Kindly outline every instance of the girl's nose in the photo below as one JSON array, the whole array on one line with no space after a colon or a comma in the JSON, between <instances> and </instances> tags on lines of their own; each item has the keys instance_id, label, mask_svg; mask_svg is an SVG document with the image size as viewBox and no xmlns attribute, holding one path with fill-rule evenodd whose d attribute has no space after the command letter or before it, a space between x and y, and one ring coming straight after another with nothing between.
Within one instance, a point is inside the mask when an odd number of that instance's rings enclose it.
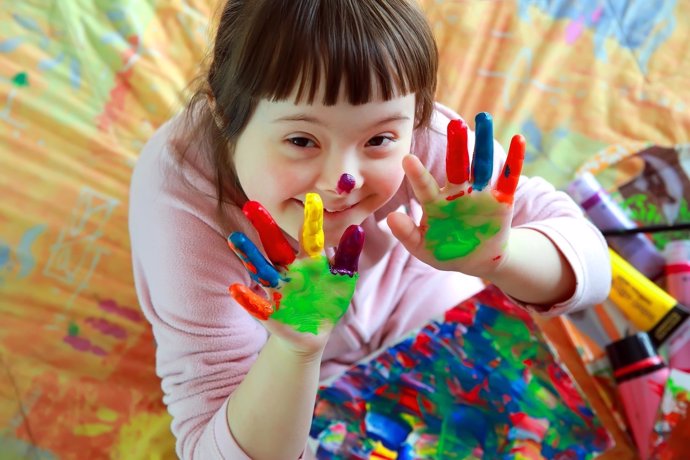
<instances>
[{"instance_id":1,"label":"girl's nose","mask_svg":"<svg viewBox=\"0 0 690 460\"><path fill-rule=\"evenodd\" d=\"M355 154L334 153L330 159L323 163L322 170L315 187L324 192L344 196L362 187L363 183L363 177L360 171L358 161Z\"/></svg>"},{"instance_id":2,"label":"girl's nose","mask_svg":"<svg viewBox=\"0 0 690 460\"><path fill-rule=\"evenodd\" d=\"M351 174L347 173L343 173L339 179L338 182L336 191L340 194L346 194L350 193L356 184L356 180Z\"/></svg>"}]
</instances>

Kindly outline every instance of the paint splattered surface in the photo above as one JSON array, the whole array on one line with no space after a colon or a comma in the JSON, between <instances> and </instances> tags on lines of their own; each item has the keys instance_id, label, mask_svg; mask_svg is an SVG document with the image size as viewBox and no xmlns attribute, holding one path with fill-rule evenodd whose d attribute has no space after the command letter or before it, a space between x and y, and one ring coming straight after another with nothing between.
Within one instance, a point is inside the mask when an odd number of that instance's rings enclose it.
<instances>
[{"instance_id":1,"label":"paint splattered surface","mask_svg":"<svg viewBox=\"0 0 690 460\"><path fill-rule=\"evenodd\" d=\"M687 434L683 435L683 431L687 432L687 427L683 427L684 420L690 418L690 373L676 369L672 369L666 384L658 412L654 429L650 439L651 457L660 460L670 460L686 458L688 453Z\"/></svg>"},{"instance_id":2,"label":"paint splattered surface","mask_svg":"<svg viewBox=\"0 0 690 460\"><path fill-rule=\"evenodd\" d=\"M194 73L206 47L208 19L215 10L218 0L128 0L90 1L0 0L0 333L0 457L54 459L111 458L144 459L173 457L170 417L161 403L160 383L153 370L155 344L138 307L133 285L126 223L129 177L140 148L182 102L180 92ZM541 175L562 186L583 162L594 170L636 151L649 142L667 146L686 140L690 127L690 2L677 0L493 1L421 0L440 43L441 65L438 99L467 117L488 110L501 122L494 133L504 146L515 131L528 137L524 173Z\"/></svg>"},{"instance_id":3,"label":"paint splattered surface","mask_svg":"<svg viewBox=\"0 0 690 460\"><path fill-rule=\"evenodd\" d=\"M432 322L417 333L370 360L355 367L329 385L320 389L311 435L318 444L317 459L445 459L497 458L526 459L589 459L612 447L611 437L598 421L568 374L555 358L550 347L527 313L512 303L494 287L490 287L448 312L443 321Z\"/></svg>"}]
</instances>

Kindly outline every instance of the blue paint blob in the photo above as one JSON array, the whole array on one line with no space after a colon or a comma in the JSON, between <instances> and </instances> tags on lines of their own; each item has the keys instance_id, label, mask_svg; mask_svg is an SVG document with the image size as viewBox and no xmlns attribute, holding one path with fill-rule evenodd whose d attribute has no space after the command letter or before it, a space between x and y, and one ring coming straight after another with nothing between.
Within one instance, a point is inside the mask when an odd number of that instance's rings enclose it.
<instances>
[{"instance_id":1,"label":"blue paint blob","mask_svg":"<svg viewBox=\"0 0 690 460\"><path fill-rule=\"evenodd\" d=\"M399 446L404 442L411 430L410 426L406 424L401 420L392 419L382 414L374 412L368 412L365 418L366 431L368 436L373 440L378 440L387 448L391 450L398 450Z\"/></svg>"}]
</instances>

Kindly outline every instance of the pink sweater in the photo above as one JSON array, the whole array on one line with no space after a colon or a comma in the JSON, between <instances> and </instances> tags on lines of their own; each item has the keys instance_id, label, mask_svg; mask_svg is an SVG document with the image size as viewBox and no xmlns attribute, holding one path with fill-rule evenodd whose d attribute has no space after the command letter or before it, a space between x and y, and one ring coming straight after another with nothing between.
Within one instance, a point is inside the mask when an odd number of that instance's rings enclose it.
<instances>
[{"instance_id":1,"label":"pink sweater","mask_svg":"<svg viewBox=\"0 0 690 460\"><path fill-rule=\"evenodd\" d=\"M252 235L251 228L238 206L226 205L233 222L231 228L223 228L216 214L216 194L211 169L198 152L192 152L181 168L174 163L169 145L177 118L161 127L143 149L132 178L129 221L135 282L142 311L151 323L157 344L157 373L161 377L165 403L173 418L172 430L177 439L177 453L183 459L247 459L229 430L225 414L228 397L242 381L268 337L264 328L230 298L226 287L236 281L255 287L238 258L227 248L226 236L235 229ZM412 258L390 233L384 218L391 210L405 210L418 221L423 213L406 181L389 204L363 222L367 241L360 262L360 278L350 307L334 331L324 353L321 378L328 378L443 312L483 288L481 280L461 274L438 271ZM516 193L513 227L530 227L550 237L571 264L578 280L573 297L549 311L551 315L601 302L609 294L610 272L605 241L570 198L542 179L522 177ZM413 150L441 184L445 183L445 130L449 119L460 116L438 104L430 129L416 133ZM493 178L504 161L504 151L497 143Z\"/></svg>"}]
</instances>

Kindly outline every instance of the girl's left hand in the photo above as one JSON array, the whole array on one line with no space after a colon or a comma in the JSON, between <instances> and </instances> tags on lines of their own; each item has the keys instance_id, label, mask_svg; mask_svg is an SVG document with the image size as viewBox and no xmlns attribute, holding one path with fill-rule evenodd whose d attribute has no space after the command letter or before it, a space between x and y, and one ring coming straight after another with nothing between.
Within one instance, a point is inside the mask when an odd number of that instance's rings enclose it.
<instances>
[{"instance_id":1,"label":"girl's left hand","mask_svg":"<svg viewBox=\"0 0 690 460\"><path fill-rule=\"evenodd\" d=\"M461 120L452 120L448 126L448 143L446 161L447 186L441 188L417 157L410 155L403 160L403 168L425 212L418 227L409 216L401 213L393 213L388 216L388 223L393 233L412 254L422 261L441 270L456 271L479 277L489 277L505 261L513 213L513 199L522 168L525 149L525 138L519 134L513 137L503 169L493 188L487 187L493 171L493 128L491 116L487 113L479 113L475 118L475 141L471 171L467 142L467 125Z\"/></svg>"}]
</instances>

